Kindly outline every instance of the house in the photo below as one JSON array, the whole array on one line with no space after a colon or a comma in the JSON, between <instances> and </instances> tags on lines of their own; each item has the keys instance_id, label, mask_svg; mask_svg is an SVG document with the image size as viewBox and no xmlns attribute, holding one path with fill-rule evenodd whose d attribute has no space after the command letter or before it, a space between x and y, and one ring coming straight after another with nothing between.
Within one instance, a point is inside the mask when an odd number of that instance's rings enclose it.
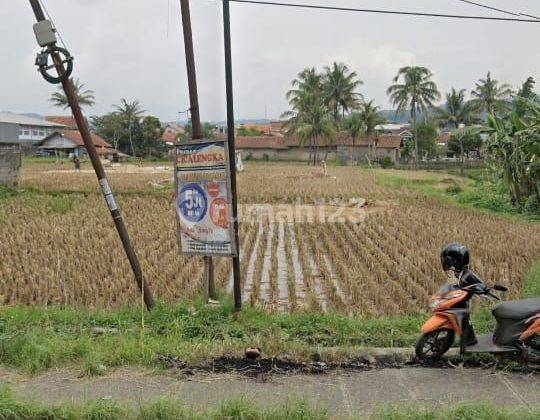
<instances>
[{"instance_id":1,"label":"house","mask_svg":"<svg viewBox=\"0 0 540 420\"><path fill-rule=\"evenodd\" d=\"M18 137L18 127L14 124L8 124L4 125L0 125L0 186L17 186L20 179L21 157L21 148Z\"/></svg>"},{"instance_id":2,"label":"house","mask_svg":"<svg viewBox=\"0 0 540 420\"><path fill-rule=\"evenodd\" d=\"M289 136L285 137L269 136L252 137L238 136L235 140L235 148L241 152L244 159L257 159L303 161L308 161L310 157L310 148L308 144L302 144L297 137ZM348 161L352 156L354 160L360 161L370 154L370 143L367 138L359 138L353 143L350 137L344 136L337 139L330 145L319 145L320 156L329 160L338 160L344 163ZM380 135L373 138L377 145L372 149L377 159L388 155L393 162L397 162L400 156L399 150L403 139L398 135Z\"/></svg>"},{"instance_id":3,"label":"house","mask_svg":"<svg viewBox=\"0 0 540 420\"><path fill-rule=\"evenodd\" d=\"M78 130L63 130L56 131L48 136L44 139L36 144L39 149L48 152L57 156L85 156L87 153L81 134ZM126 156L114 148L97 134L91 133L93 143L98 154L103 158L116 161L121 157Z\"/></svg>"},{"instance_id":4,"label":"house","mask_svg":"<svg viewBox=\"0 0 540 420\"><path fill-rule=\"evenodd\" d=\"M52 123L56 123L62 126L67 129L74 130L78 130L77 124L74 117L71 115L66 116L62 115L63 116L45 116L45 120ZM86 117L83 118L88 125L88 121Z\"/></svg>"},{"instance_id":5,"label":"house","mask_svg":"<svg viewBox=\"0 0 540 420\"><path fill-rule=\"evenodd\" d=\"M178 141L178 137L186 133L185 127L175 123L168 123L165 127L162 135L161 140L165 143L170 146L174 145Z\"/></svg>"},{"instance_id":6,"label":"house","mask_svg":"<svg viewBox=\"0 0 540 420\"><path fill-rule=\"evenodd\" d=\"M18 135L17 142L24 150L30 148L43 139L57 130L66 128L65 125L19 114L5 112L0 114L0 126L4 127L11 126L16 126Z\"/></svg>"}]
</instances>

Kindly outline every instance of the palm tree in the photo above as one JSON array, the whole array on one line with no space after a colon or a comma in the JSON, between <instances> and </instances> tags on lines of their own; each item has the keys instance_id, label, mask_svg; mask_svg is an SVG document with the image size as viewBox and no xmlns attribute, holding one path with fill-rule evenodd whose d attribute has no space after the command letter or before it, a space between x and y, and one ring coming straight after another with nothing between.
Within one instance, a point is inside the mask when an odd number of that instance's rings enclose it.
<instances>
[{"instance_id":1,"label":"palm tree","mask_svg":"<svg viewBox=\"0 0 540 420\"><path fill-rule=\"evenodd\" d=\"M415 168L418 164L418 143L416 134L414 129L417 122L417 114L422 111L426 111L429 107L433 107L433 101L440 99L440 94L434 81L431 80L433 75L431 71L425 67L415 66L409 66L400 68L393 80L394 84L388 88L387 92L394 106L398 106L396 112L403 112L409 109L413 125L413 135L415 147Z\"/></svg>"},{"instance_id":2,"label":"palm tree","mask_svg":"<svg viewBox=\"0 0 540 420\"><path fill-rule=\"evenodd\" d=\"M375 129L377 125L384 123L385 119L381 115L379 106L374 106L374 100L370 100L372 101L363 102L360 107L360 111L359 111L363 124L365 134L368 139L371 158L372 160L376 155L376 141L374 141L373 137L376 133Z\"/></svg>"},{"instance_id":3,"label":"palm tree","mask_svg":"<svg viewBox=\"0 0 540 420\"><path fill-rule=\"evenodd\" d=\"M465 125L474 123L477 119L477 113L473 105L465 100L466 89L462 89L458 91L454 88L452 88L450 93L446 93L446 100L444 106L435 108L434 110L436 119L441 127L452 126L457 130L461 124Z\"/></svg>"},{"instance_id":4,"label":"palm tree","mask_svg":"<svg viewBox=\"0 0 540 420\"><path fill-rule=\"evenodd\" d=\"M471 95L473 98L471 101L472 105L480 112L487 112L487 114L501 114L507 112L510 107L510 98L513 92L510 86L506 84L499 85L499 82L491 77L491 73L489 71L485 79L480 79L476 84L475 89L471 91Z\"/></svg>"},{"instance_id":5,"label":"palm tree","mask_svg":"<svg viewBox=\"0 0 540 420\"><path fill-rule=\"evenodd\" d=\"M84 90L85 84L81 83L79 79L75 79L71 78L71 80L80 105L83 106L93 106L95 103L94 91L89 89ZM64 109L69 108L69 104L66 96L60 85L57 92L52 93L49 99L53 106L60 107Z\"/></svg>"},{"instance_id":6,"label":"palm tree","mask_svg":"<svg viewBox=\"0 0 540 420\"><path fill-rule=\"evenodd\" d=\"M344 129L347 134L351 136L352 142L352 147L350 153L350 160L352 166L354 164L353 159L353 152L356 140L358 139L359 135L363 132L364 128L364 123L361 113L355 112L348 116L348 118L344 120Z\"/></svg>"},{"instance_id":7,"label":"palm tree","mask_svg":"<svg viewBox=\"0 0 540 420\"><path fill-rule=\"evenodd\" d=\"M308 113L304 114L302 120L298 122L295 131L299 136L302 143L309 141L314 148L313 159L313 165L317 165L319 157L318 153L320 141L325 139L329 144L335 135L333 123L324 104L320 103L310 108Z\"/></svg>"},{"instance_id":8,"label":"palm tree","mask_svg":"<svg viewBox=\"0 0 540 420\"><path fill-rule=\"evenodd\" d=\"M287 92L287 98L292 109L281 116L289 119L286 124L289 134L295 134L299 136L301 146L309 141L310 154L309 163L317 164L318 144L319 137L325 132L328 131L325 126L327 118L328 111L323 101L324 97L322 83L322 77L313 67L304 69L292 82L293 89Z\"/></svg>"},{"instance_id":9,"label":"palm tree","mask_svg":"<svg viewBox=\"0 0 540 420\"><path fill-rule=\"evenodd\" d=\"M113 105L116 109L118 114L122 117L123 120L127 122L129 133L129 138L131 149L132 155L135 156L135 152L132 137L132 126L133 122L141 120L139 119L145 111L141 106L138 100L136 100L129 102L124 98L122 98L120 105Z\"/></svg>"},{"instance_id":10,"label":"palm tree","mask_svg":"<svg viewBox=\"0 0 540 420\"><path fill-rule=\"evenodd\" d=\"M345 64L333 62L332 66L326 66L323 81L323 87L325 96L325 100L332 113L336 126L340 118L344 118L345 114L351 110L357 109L361 95L355 92L356 88L364 83L358 77L356 72L350 70Z\"/></svg>"}]
</instances>

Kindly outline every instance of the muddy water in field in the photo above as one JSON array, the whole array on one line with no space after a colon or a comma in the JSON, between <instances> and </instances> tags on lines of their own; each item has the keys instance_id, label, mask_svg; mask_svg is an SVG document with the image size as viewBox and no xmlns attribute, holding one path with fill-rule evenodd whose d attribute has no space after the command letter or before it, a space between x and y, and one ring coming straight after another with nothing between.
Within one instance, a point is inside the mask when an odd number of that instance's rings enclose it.
<instances>
[{"instance_id":1,"label":"muddy water in field","mask_svg":"<svg viewBox=\"0 0 540 420\"><path fill-rule=\"evenodd\" d=\"M250 258L246 274L246 278L242 295L242 301L249 301L251 294L253 286L255 266L256 261L257 257L257 252L259 245L263 232L263 225L262 220L259 224L257 233L255 241Z\"/></svg>"},{"instance_id":2,"label":"muddy water in field","mask_svg":"<svg viewBox=\"0 0 540 420\"><path fill-rule=\"evenodd\" d=\"M333 286L338 296L343 303L347 302L344 291L343 290L340 285L341 282L339 278L335 272L333 266L329 257L325 253L324 258L325 264L327 269L330 274L330 278Z\"/></svg>"},{"instance_id":3,"label":"muddy water in field","mask_svg":"<svg viewBox=\"0 0 540 420\"><path fill-rule=\"evenodd\" d=\"M318 266L312 254L306 251L308 258L309 263L312 277L314 281L314 291L322 311L326 312L328 307L328 301L321 284L321 274Z\"/></svg>"},{"instance_id":4,"label":"muddy water in field","mask_svg":"<svg viewBox=\"0 0 540 420\"><path fill-rule=\"evenodd\" d=\"M287 273L285 245L285 232L284 223L279 223L278 228L277 264L278 266L277 273L278 277L277 281L278 287L278 305L280 309L287 309L289 305L289 293L287 281Z\"/></svg>"},{"instance_id":5,"label":"muddy water in field","mask_svg":"<svg viewBox=\"0 0 540 420\"><path fill-rule=\"evenodd\" d=\"M260 288L259 295L259 301L264 304L270 302L271 292L271 282L270 273L272 253L272 240L274 233L275 227L275 223L270 223L267 235L266 247L264 255Z\"/></svg>"},{"instance_id":6,"label":"muddy water in field","mask_svg":"<svg viewBox=\"0 0 540 420\"><path fill-rule=\"evenodd\" d=\"M287 223L288 227L290 236L290 242L292 253L293 266L295 275L295 281L296 297L297 305L300 307L305 304L305 283L300 260L299 251L296 239L295 230L294 232L293 224Z\"/></svg>"}]
</instances>

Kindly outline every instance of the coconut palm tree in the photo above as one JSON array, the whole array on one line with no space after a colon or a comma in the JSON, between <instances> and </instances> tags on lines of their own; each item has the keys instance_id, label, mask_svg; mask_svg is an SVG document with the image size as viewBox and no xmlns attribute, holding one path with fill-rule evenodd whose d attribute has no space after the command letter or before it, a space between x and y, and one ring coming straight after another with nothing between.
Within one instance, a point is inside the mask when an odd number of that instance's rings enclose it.
<instances>
[{"instance_id":1,"label":"coconut palm tree","mask_svg":"<svg viewBox=\"0 0 540 420\"><path fill-rule=\"evenodd\" d=\"M351 165L355 164L353 163L353 152L356 141L360 135L364 130L364 122L361 114L357 112L354 112L345 119L343 123L343 127L345 132L351 137L352 141L352 147L350 151L350 159Z\"/></svg>"},{"instance_id":2,"label":"coconut palm tree","mask_svg":"<svg viewBox=\"0 0 540 420\"><path fill-rule=\"evenodd\" d=\"M445 104L441 107L434 108L435 117L438 123L441 127L452 126L457 130L461 124L467 125L474 123L478 119L478 115L473 104L465 100L466 89L457 90L453 87L450 92L446 94L446 99Z\"/></svg>"},{"instance_id":3,"label":"coconut palm tree","mask_svg":"<svg viewBox=\"0 0 540 420\"><path fill-rule=\"evenodd\" d=\"M385 119L381 116L380 111L380 107L374 105L374 99L366 102L362 102L359 112L362 120L365 134L368 139L370 152L370 158L373 159L376 155L376 139L373 138L376 133L376 126L385 122Z\"/></svg>"},{"instance_id":4,"label":"coconut palm tree","mask_svg":"<svg viewBox=\"0 0 540 420\"><path fill-rule=\"evenodd\" d=\"M91 106L95 105L95 100L94 91L89 89L84 89L85 85L81 83L79 79L75 79L71 78L72 83L80 105L82 107L87 106ZM66 96L60 84L58 87L58 91L51 94L49 100L55 107L59 107L65 109L69 108L69 104Z\"/></svg>"},{"instance_id":5,"label":"coconut palm tree","mask_svg":"<svg viewBox=\"0 0 540 420\"><path fill-rule=\"evenodd\" d=\"M327 144L330 144L335 135L334 125L326 107L322 102L311 107L309 111L303 115L301 120L297 122L295 130L296 134L298 134L302 143L309 141L314 148L313 159L313 165L317 165L319 160L319 146L323 140L326 140Z\"/></svg>"},{"instance_id":6,"label":"coconut palm tree","mask_svg":"<svg viewBox=\"0 0 540 420\"><path fill-rule=\"evenodd\" d=\"M125 98L122 98L120 105L112 105L116 109L117 114L120 115L123 120L127 122L129 137L130 144L132 155L135 156L135 153L132 136L132 126L134 122L138 122L145 111L141 106L139 100L133 100L132 102L128 102Z\"/></svg>"},{"instance_id":7,"label":"coconut palm tree","mask_svg":"<svg viewBox=\"0 0 540 420\"><path fill-rule=\"evenodd\" d=\"M433 106L433 101L440 99L440 94L435 83L432 79L433 75L431 71L425 67L415 66L409 66L400 68L393 80L394 84L387 89L387 93L394 106L398 107L396 112L403 112L409 109L413 125L413 135L415 147L415 165L417 168L419 155L418 152L418 143L414 129L416 126L418 113L424 111Z\"/></svg>"},{"instance_id":8,"label":"coconut palm tree","mask_svg":"<svg viewBox=\"0 0 540 420\"><path fill-rule=\"evenodd\" d=\"M513 92L510 86L506 84L500 84L497 80L492 78L489 71L485 79L480 79L476 84L475 89L471 91L471 95L473 98L471 101L472 105L480 112L485 112L488 114L503 114L509 111L510 107L510 98Z\"/></svg>"},{"instance_id":9,"label":"coconut palm tree","mask_svg":"<svg viewBox=\"0 0 540 420\"><path fill-rule=\"evenodd\" d=\"M326 66L323 81L323 87L325 96L325 100L332 114L337 127L340 118L344 118L345 113L358 108L361 95L355 91L357 87L364 83L358 77L356 72L352 71L343 63L338 63L334 62L331 66Z\"/></svg>"}]
</instances>

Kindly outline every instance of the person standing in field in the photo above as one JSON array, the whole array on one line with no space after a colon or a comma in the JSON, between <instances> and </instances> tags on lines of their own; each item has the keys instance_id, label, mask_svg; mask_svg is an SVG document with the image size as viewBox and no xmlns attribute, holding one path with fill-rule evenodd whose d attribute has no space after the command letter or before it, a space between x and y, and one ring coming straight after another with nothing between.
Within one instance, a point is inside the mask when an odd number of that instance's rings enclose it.
<instances>
[{"instance_id":1,"label":"person standing in field","mask_svg":"<svg viewBox=\"0 0 540 420\"><path fill-rule=\"evenodd\" d=\"M75 168L75 171L80 172L81 170L81 165L80 158L78 156L74 156L73 160Z\"/></svg>"}]
</instances>

